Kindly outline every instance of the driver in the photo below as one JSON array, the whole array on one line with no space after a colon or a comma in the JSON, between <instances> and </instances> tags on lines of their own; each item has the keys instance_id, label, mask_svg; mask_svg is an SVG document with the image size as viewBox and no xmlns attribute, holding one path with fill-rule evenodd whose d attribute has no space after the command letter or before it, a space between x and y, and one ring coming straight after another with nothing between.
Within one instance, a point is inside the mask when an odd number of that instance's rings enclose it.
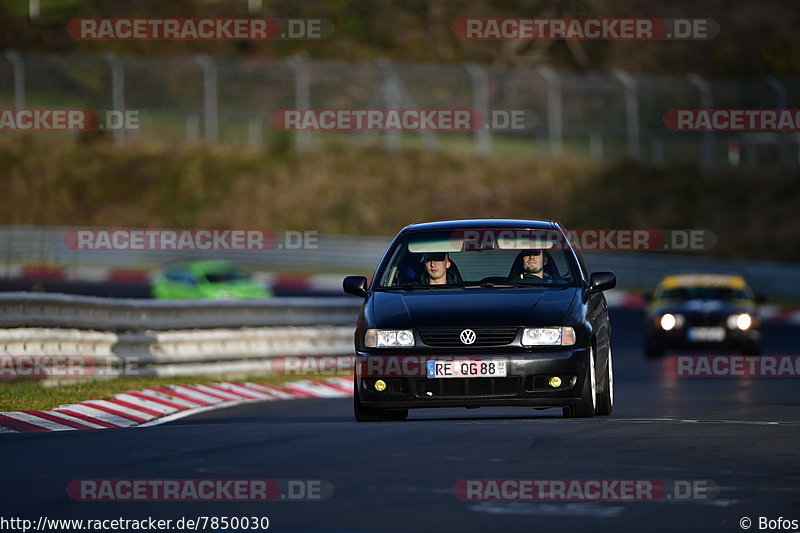
<instances>
[{"instance_id":1,"label":"driver","mask_svg":"<svg viewBox=\"0 0 800 533\"><path fill-rule=\"evenodd\" d=\"M529 249L521 252L518 259L521 262L522 270L517 279L530 280L542 279L543 280L552 280L550 274L545 271L545 267L548 263L549 259L541 249Z\"/></svg>"}]
</instances>

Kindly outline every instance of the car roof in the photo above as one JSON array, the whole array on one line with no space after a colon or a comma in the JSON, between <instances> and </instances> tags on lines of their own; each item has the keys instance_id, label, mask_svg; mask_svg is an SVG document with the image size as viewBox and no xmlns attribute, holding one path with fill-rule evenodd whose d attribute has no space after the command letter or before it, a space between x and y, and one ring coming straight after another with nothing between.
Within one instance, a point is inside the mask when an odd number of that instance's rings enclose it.
<instances>
[{"instance_id":1,"label":"car roof","mask_svg":"<svg viewBox=\"0 0 800 533\"><path fill-rule=\"evenodd\" d=\"M700 287L714 287L735 289L742 290L746 289L746 283L743 277L735 274L723 273L698 272L696 273L688 273L672 274L665 277L659 284L661 288L665 290L677 288Z\"/></svg>"},{"instance_id":2,"label":"car roof","mask_svg":"<svg viewBox=\"0 0 800 533\"><path fill-rule=\"evenodd\" d=\"M557 222L551 221L512 219L461 219L459 220L450 220L412 224L403 229L400 233L423 231L461 229L492 228L513 229L517 228L522 229L531 229L544 230L557 229Z\"/></svg>"}]
</instances>

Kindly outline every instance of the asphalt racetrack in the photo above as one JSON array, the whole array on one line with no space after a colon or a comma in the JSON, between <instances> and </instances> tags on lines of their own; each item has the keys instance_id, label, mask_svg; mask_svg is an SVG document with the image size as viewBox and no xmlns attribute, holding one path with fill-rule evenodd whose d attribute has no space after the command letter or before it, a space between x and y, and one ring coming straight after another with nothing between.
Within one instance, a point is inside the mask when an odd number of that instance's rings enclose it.
<instances>
[{"instance_id":1,"label":"asphalt racetrack","mask_svg":"<svg viewBox=\"0 0 800 533\"><path fill-rule=\"evenodd\" d=\"M641 311L612 310L616 403L612 416L564 420L556 410L493 409L412 411L408 422L356 424L349 399L263 402L207 412L156 427L0 435L3 458L2 517L95 519L159 517L169 519L204 516L268 516L270 531L313 532L384 532L515 531L531 533L549 531L744 531L739 521L749 517L752 531L759 531L759 518L800 520L800 392L795 378L667 378L660 361L645 360L642 352ZM72 479L170 479L174 478L327 480L334 494L324 501L216 502L89 502L70 499L65 489ZM626 479L699 482L703 487L719 486L719 493L705 499L662 498L656 501L464 501L454 496L453 485L464 479ZM797 355L798 327L777 324L764 326L765 354Z\"/></svg>"}]
</instances>

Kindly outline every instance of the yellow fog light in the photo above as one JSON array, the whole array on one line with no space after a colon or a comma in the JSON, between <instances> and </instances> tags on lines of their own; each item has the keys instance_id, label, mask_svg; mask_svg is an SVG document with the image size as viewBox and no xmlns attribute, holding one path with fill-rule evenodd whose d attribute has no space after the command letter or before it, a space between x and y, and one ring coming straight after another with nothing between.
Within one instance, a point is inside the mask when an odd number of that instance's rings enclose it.
<instances>
[{"instance_id":1,"label":"yellow fog light","mask_svg":"<svg viewBox=\"0 0 800 533\"><path fill-rule=\"evenodd\" d=\"M557 376L552 376L549 381L549 385L553 388L557 388L561 386L562 382L561 378Z\"/></svg>"},{"instance_id":2,"label":"yellow fog light","mask_svg":"<svg viewBox=\"0 0 800 533\"><path fill-rule=\"evenodd\" d=\"M374 388L379 392L385 391L386 387L386 383L382 380L377 380L374 384Z\"/></svg>"}]
</instances>

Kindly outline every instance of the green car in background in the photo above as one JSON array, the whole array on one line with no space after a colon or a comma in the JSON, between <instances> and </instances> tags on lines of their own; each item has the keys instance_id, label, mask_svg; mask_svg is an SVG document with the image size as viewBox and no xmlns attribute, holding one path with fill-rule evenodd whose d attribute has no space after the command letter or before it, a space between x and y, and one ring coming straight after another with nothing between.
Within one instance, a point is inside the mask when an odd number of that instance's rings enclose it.
<instances>
[{"instance_id":1,"label":"green car in background","mask_svg":"<svg viewBox=\"0 0 800 533\"><path fill-rule=\"evenodd\" d=\"M210 260L206 261L183 262L171 264L162 270L153 282L152 293L154 298L163 299L219 299L264 298L272 296L271 292L261 285L253 280L243 268L228 261Z\"/></svg>"}]
</instances>

